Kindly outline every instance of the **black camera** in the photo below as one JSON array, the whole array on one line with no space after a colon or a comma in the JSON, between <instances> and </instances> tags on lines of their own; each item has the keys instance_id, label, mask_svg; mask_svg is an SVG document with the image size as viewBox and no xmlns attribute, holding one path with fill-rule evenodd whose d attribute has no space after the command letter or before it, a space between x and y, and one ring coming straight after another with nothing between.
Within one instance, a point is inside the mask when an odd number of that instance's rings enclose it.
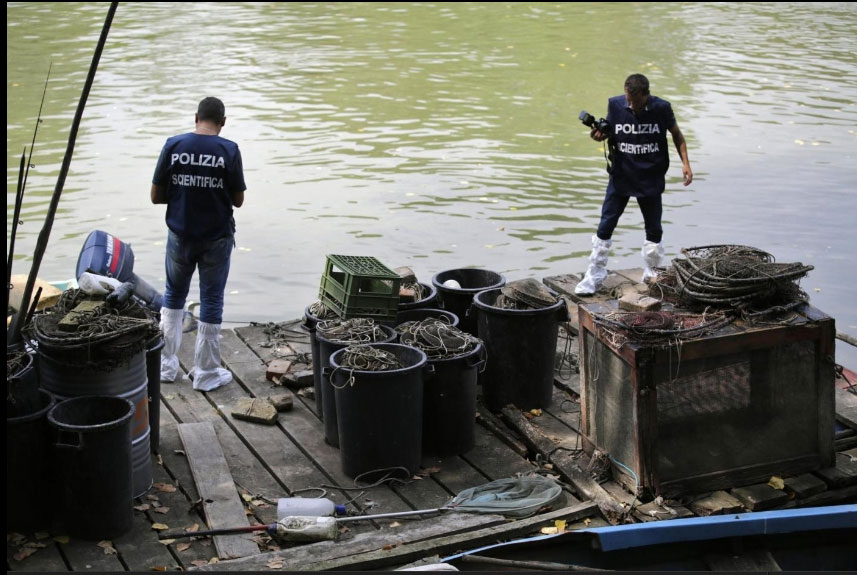
<instances>
[{"instance_id":1,"label":"black camera","mask_svg":"<svg viewBox=\"0 0 857 575\"><path fill-rule=\"evenodd\" d=\"M602 133L602 134L609 135L610 124L603 118L595 119L596 118L584 110L582 110L579 115L579 120L585 125Z\"/></svg>"}]
</instances>

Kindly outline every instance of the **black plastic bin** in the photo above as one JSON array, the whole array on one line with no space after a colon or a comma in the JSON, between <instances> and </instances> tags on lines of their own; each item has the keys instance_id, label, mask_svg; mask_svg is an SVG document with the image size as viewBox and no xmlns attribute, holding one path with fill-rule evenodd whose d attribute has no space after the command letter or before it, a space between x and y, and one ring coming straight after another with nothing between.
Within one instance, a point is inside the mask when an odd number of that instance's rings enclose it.
<instances>
[{"instance_id":1,"label":"black plastic bin","mask_svg":"<svg viewBox=\"0 0 857 575\"><path fill-rule=\"evenodd\" d=\"M477 374L485 365L483 344L478 344L468 354L448 359L432 359L427 361L434 371L426 376L424 385L423 428L423 450L426 455L447 456L462 454L473 448L475 444L475 425L477 386Z\"/></svg>"},{"instance_id":2,"label":"black plastic bin","mask_svg":"<svg viewBox=\"0 0 857 575\"><path fill-rule=\"evenodd\" d=\"M131 440L131 421L135 411L134 403L126 399L110 396L84 396L64 400L53 407L48 413L48 421L59 431L55 452L58 472L61 478L60 514L67 534L86 540L113 539L131 530L133 516Z\"/></svg>"},{"instance_id":3,"label":"black plastic bin","mask_svg":"<svg viewBox=\"0 0 857 575\"><path fill-rule=\"evenodd\" d=\"M568 321L569 315L564 300L560 299L554 304L544 308L528 310L517 310L494 307L497 298L501 293L500 288L481 292L475 296L473 303L477 311L478 335L486 347L488 357L485 371L481 379L484 404L492 411L498 411L511 402L523 410L547 407L551 402L553 387L555 358L559 323Z\"/></svg>"},{"instance_id":4,"label":"black plastic bin","mask_svg":"<svg viewBox=\"0 0 857 575\"><path fill-rule=\"evenodd\" d=\"M150 430L150 447L152 453L158 453L159 449L159 427L160 405L160 369L161 351L165 344L165 339L159 335L148 343L146 353L147 386L148 398L148 414Z\"/></svg>"},{"instance_id":5,"label":"black plastic bin","mask_svg":"<svg viewBox=\"0 0 857 575\"><path fill-rule=\"evenodd\" d=\"M432 283L438 291L438 302L440 308L451 312L457 315L460 321L458 328L473 335L477 335L476 319L474 313L468 313L475 295L484 290L499 288L505 285L505 278L501 273L478 269L464 268L444 271L437 274L432 278ZM444 286L444 281L455 280L459 284L460 288Z\"/></svg>"},{"instance_id":6,"label":"black plastic bin","mask_svg":"<svg viewBox=\"0 0 857 575\"><path fill-rule=\"evenodd\" d=\"M306 306L304 314L304 320L301 327L309 333L311 350L314 390L314 397L317 413L323 420L322 395L322 387L321 360L320 355L319 342L316 336L316 325L321 319L311 313L310 306Z\"/></svg>"},{"instance_id":7,"label":"black plastic bin","mask_svg":"<svg viewBox=\"0 0 857 575\"><path fill-rule=\"evenodd\" d=\"M339 437L337 419L336 396L330 382L328 373L330 369L330 357L336 351L352 345L358 345L358 342L343 343L338 341L331 341L324 337L320 332L316 331L316 337L319 343L319 351L321 374L321 408L326 442L331 446L339 447ZM391 326L379 325L380 329L386 334L385 338L377 343L387 343L396 341L399 335ZM318 407L319 400L315 399Z\"/></svg>"},{"instance_id":8,"label":"black plastic bin","mask_svg":"<svg viewBox=\"0 0 857 575\"><path fill-rule=\"evenodd\" d=\"M14 530L28 532L50 527L53 509L56 504L54 497L55 490L51 484L51 479L54 475L50 465L53 459L52 447L56 432L48 425L46 414L55 406L55 398L48 391L38 390L39 402L34 412L22 414L20 409L15 417L7 417L6 483L7 487L7 532Z\"/></svg>"},{"instance_id":9,"label":"black plastic bin","mask_svg":"<svg viewBox=\"0 0 857 575\"><path fill-rule=\"evenodd\" d=\"M369 371L341 368L339 363L345 350L340 350L331 355L332 377L335 388L340 450L343 471L347 476L371 482L389 473L397 475L394 468L402 468L400 475L409 477L418 471L422 458L423 384L427 361L425 353L418 349L404 345L387 343L370 346L395 354L405 367L397 370L381 371ZM348 380L353 377L353 383Z\"/></svg>"}]
</instances>

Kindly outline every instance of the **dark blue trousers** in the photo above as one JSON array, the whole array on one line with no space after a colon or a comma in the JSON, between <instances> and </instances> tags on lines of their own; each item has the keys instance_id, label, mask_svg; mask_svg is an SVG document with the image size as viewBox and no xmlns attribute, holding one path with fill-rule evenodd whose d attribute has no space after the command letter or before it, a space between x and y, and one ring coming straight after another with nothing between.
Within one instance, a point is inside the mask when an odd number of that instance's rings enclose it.
<instances>
[{"instance_id":1,"label":"dark blue trousers","mask_svg":"<svg viewBox=\"0 0 857 575\"><path fill-rule=\"evenodd\" d=\"M602 207L601 219L597 231L598 238L605 240L611 239L614 230L629 201L630 196L620 194L616 191L611 177ZM656 243L661 243L663 232L661 223L662 213L662 193L652 197L637 197L636 199L644 219L646 240Z\"/></svg>"}]
</instances>

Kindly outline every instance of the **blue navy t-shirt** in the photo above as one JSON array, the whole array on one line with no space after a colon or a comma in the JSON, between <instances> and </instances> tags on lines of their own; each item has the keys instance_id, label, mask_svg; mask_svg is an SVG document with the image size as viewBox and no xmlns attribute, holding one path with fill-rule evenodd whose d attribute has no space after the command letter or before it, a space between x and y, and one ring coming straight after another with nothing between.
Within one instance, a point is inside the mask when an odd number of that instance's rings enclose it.
<instances>
[{"instance_id":1,"label":"blue navy t-shirt","mask_svg":"<svg viewBox=\"0 0 857 575\"><path fill-rule=\"evenodd\" d=\"M677 123L669 102L650 95L644 111L637 117L627 104L626 97L622 95L608 99L608 111L606 119L611 125L610 138L615 142L611 183L616 191L622 195L637 197L651 197L663 193L665 186L665 177L669 164L669 151L667 141L667 131Z\"/></svg>"},{"instance_id":2,"label":"blue navy t-shirt","mask_svg":"<svg viewBox=\"0 0 857 575\"><path fill-rule=\"evenodd\" d=\"M166 220L168 228L185 240L213 240L228 236L234 232L231 193L243 192L246 188L240 151L236 143L216 135L206 135L188 133L168 138L158 160L152 183L166 188L167 204Z\"/></svg>"}]
</instances>

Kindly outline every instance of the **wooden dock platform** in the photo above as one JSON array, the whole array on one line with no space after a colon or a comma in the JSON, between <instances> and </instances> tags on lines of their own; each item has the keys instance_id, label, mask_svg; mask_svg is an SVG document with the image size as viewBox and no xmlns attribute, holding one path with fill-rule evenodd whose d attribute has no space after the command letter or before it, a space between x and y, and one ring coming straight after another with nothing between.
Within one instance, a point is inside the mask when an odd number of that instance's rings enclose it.
<instances>
[{"instance_id":1,"label":"wooden dock platform","mask_svg":"<svg viewBox=\"0 0 857 575\"><path fill-rule=\"evenodd\" d=\"M566 529L744 511L839 504L857 501L857 423L854 416L855 395L843 387L837 395L838 420L847 426L836 438L836 467L786 479L784 487L738 486L730 490L689 495L673 500L643 504L614 480L596 482L597 466L582 450L579 429L579 376L575 371L577 344L574 326L560 329L553 403L539 413L525 413L509 407L494 415L481 406L476 416L476 447L461 456L423 459L421 472L409 481L359 486L342 472L339 450L326 444L315 398L266 379L266 367L274 358L291 361L291 371L312 370L308 335L297 320L223 330L221 348L224 365L234 374L233 383L210 392L195 392L187 379L161 386L160 447L153 459L154 486L136 502L133 530L109 542L80 541L58 533L7 534L7 570L20 571L320 570L327 569L363 570L393 567L528 535L567 519ZM159 542L158 529L208 529L210 525L270 524L277 520L276 498L297 495L309 497L323 496L348 505L351 513L370 514L438 508L463 489L534 471L554 475L567 486L565 506L534 517L511 522L498 515L454 513L420 519L377 520L344 524L337 542L279 544L264 535L249 534ZM262 398L284 393L293 395L294 409L279 414L275 426L238 420L231 415L232 407L241 398ZM191 368L195 334L185 334L180 354L183 370ZM556 277L548 286L561 288L564 280Z\"/></svg>"}]
</instances>

